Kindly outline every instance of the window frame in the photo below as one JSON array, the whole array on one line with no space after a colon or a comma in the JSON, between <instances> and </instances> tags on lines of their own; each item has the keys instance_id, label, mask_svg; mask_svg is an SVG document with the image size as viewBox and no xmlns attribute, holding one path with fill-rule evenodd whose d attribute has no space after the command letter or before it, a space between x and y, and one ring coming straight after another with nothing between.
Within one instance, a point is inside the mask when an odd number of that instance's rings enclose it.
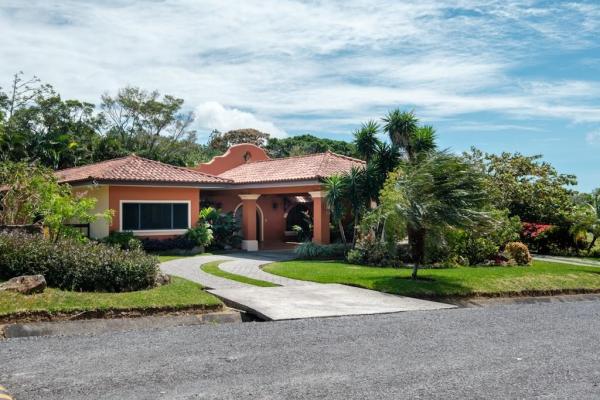
<instances>
[{"instance_id":1,"label":"window frame","mask_svg":"<svg viewBox=\"0 0 600 400\"><path fill-rule=\"evenodd\" d=\"M192 219L191 200L119 200L119 232L131 232L137 236L167 235L175 235L184 234L192 225ZM177 229L171 229L131 230L123 230L123 204L137 204L147 203L166 204L187 204L188 214L187 228Z\"/></svg>"}]
</instances>

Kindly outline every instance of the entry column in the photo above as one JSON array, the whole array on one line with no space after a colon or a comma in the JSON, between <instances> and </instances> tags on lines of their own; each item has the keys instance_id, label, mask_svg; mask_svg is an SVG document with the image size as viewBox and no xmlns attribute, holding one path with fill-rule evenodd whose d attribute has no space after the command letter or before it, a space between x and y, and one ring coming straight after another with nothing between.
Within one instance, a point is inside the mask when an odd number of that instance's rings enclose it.
<instances>
[{"instance_id":1,"label":"entry column","mask_svg":"<svg viewBox=\"0 0 600 400\"><path fill-rule=\"evenodd\" d=\"M243 217L242 220L242 232L243 236L242 245L242 249L249 251L258 251L258 241L256 232L257 228L256 221L256 215L257 209L256 202L260 195L258 194L240 194L239 197L241 198L243 207L242 212Z\"/></svg>"},{"instance_id":2,"label":"entry column","mask_svg":"<svg viewBox=\"0 0 600 400\"><path fill-rule=\"evenodd\" d=\"M325 191L316 191L314 192L309 192L313 200L313 242L319 244L330 244L330 224L329 226L330 216L329 211L325 199Z\"/></svg>"}]
</instances>

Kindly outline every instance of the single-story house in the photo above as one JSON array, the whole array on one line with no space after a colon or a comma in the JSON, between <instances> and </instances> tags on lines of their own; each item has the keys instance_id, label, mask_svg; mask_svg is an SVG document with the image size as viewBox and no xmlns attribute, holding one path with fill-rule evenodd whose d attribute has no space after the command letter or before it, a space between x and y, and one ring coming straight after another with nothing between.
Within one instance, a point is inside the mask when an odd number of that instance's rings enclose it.
<instances>
[{"instance_id":1,"label":"single-story house","mask_svg":"<svg viewBox=\"0 0 600 400\"><path fill-rule=\"evenodd\" d=\"M363 161L329 152L288 158L271 159L263 149L251 144L240 144L231 147L226 153L194 168L187 168L170 165L132 155L89 165L56 171L59 182L71 184L73 191L97 198L96 213L112 208L114 216L110 224L103 220L97 220L89 226L89 237L103 238L113 231L132 231L136 236L164 238L182 234L196 223L201 204L213 205L240 218L243 238L242 248L254 252L264 245L276 244L291 240L296 233L291 227L297 225L306 227L311 222L313 227L313 241L322 244L330 243L330 215L325 203L322 179L334 175L349 171L353 167L363 167Z\"/></svg>"}]
</instances>

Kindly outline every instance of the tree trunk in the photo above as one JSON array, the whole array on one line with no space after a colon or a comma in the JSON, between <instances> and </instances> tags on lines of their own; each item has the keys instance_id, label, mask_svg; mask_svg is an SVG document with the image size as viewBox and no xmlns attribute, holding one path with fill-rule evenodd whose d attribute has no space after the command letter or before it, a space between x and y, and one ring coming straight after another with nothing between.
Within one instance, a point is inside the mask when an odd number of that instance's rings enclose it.
<instances>
[{"instance_id":1,"label":"tree trunk","mask_svg":"<svg viewBox=\"0 0 600 400\"><path fill-rule=\"evenodd\" d=\"M592 250L595 245L595 244L597 240L597 236L595 235L593 235L593 238L589 246L588 247L588 252Z\"/></svg>"},{"instance_id":2,"label":"tree trunk","mask_svg":"<svg viewBox=\"0 0 600 400\"><path fill-rule=\"evenodd\" d=\"M343 224L341 218L338 222L338 226L340 231L340 235L345 246L347 246L347 240L346 238L344 229Z\"/></svg>"},{"instance_id":3,"label":"tree trunk","mask_svg":"<svg viewBox=\"0 0 600 400\"><path fill-rule=\"evenodd\" d=\"M357 238L357 234L359 219L357 214L354 219L353 236L352 248L354 248L356 243Z\"/></svg>"},{"instance_id":4,"label":"tree trunk","mask_svg":"<svg viewBox=\"0 0 600 400\"><path fill-rule=\"evenodd\" d=\"M412 275L412 279L417 279L418 267L424 263L425 253L425 237L426 231L422 229L408 227L407 232L408 230L409 245L411 253L411 257L413 261L414 265Z\"/></svg>"}]
</instances>

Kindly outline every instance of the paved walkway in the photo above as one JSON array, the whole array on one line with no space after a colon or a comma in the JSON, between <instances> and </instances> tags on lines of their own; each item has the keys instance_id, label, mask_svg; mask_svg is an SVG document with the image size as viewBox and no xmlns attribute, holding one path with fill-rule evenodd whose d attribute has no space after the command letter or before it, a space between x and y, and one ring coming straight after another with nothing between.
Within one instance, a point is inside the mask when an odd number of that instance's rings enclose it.
<instances>
[{"instance_id":1,"label":"paved walkway","mask_svg":"<svg viewBox=\"0 0 600 400\"><path fill-rule=\"evenodd\" d=\"M559 263L575 265L581 266L600 267L600 261L597 261L583 258L573 257L547 256L549 255L535 255L534 258L540 260L544 260Z\"/></svg>"},{"instance_id":2,"label":"paved walkway","mask_svg":"<svg viewBox=\"0 0 600 400\"><path fill-rule=\"evenodd\" d=\"M387 313L394 312L454 308L456 306L412 298L381 293L376 291L336 284L322 284L291 279L266 273L260 267L269 263L293 258L293 253L280 251L264 252L188 257L161 263L161 270L168 274L178 276L198 283L210 289L209 292L219 297L229 306L246 311L267 320L279 320L350 315ZM259 287L218 277L200 270L200 265L217 260L224 260L218 267L224 271L277 284L279 287Z\"/></svg>"},{"instance_id":3,"label":"paved walkway","mask_svg":"<svg viewBox=\"0 0 600 400\"><path fill-rule=\"evenodd\" d=\"M314 283L290 279L266 273L259 267L273 262L285 260L293 258L292 252L276 251L264 251L253 253L236 253L225 255L211 255L191 257L186 257L161 263L160 267L162 271L170 275L178 276L200 284L211 289L220 289L254 287L254 286L239 282L219 277L205 272L200 269L201 265L214 261L225 261L218 266L224 271L260 280L266 281L283 286L297 286L316 285Z\"/></svg>"}]
</instances>

